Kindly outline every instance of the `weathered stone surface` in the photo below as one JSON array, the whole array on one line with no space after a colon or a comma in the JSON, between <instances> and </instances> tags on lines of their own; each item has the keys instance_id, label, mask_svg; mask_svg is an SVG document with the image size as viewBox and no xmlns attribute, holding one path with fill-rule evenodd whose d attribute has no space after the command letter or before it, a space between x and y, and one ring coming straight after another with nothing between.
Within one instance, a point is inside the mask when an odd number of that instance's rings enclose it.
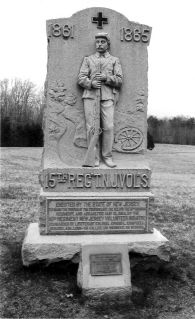
<instances>
[{"instance_id":1,"label":"weathered stone surface","mask_svg":"<svg viewBox=\"0 0 195 319\"><path fill-rule=\"evenodd\" d=\"M83 289L83 294L95 300L108 298L109 295L112 300L116 299L120 296L121 300L123 300L131 295L131 282L130 265L128 253L128 249L127 244L91 244L89 245L82 245L81 257L77 279L78 285ZM94 273L93 265L93 261L96 265L96 270ZM98 266L101 270L101 274L97 272ZM117 263L113 262L117 259Z\"/></svg>"},{"instance_id":2,"label":"weathered stone surface","mask_svg":"<svg viewBox=\"0 0 195 319\"><path fill-rule=\"evenodd\" d=\"M150 41L151 29L149 26L129 21L126 17L110 9L96 7L87 9L76 13L71 18L54 19L47 21L48 53L48 66L46 84L46 99L47 107L45 115L45 125L44 130L45 136L43 160L43 168L54 167L81 167L86 150L86 131L82 95L83 91L77 84L77 79L81 64L84 57L93 54L95 50L94 44L95 34L101 31L97 27L97 23L92 23L92 18L98 17L100 12L106 18L108 23L102 25L103 32L107 32L110 36L111 42L111 48L110 53L121 61L124 78L118 101L115 108L114 132L115 136L113 147L116 153L113 157L119 158L116 152L120 153L120 158L126 159L128 153L142 153L146 150L147 128L147 97L148 93L147 74L148 65L147 58L147 47Z\"/></svg>"},{"instance_id":3,"label":"weathered stone surface","mask_svg":"<svg viewBox=\"0 0 195 319\"><path fill-rule=\"evenodd\" d=\"M39 228L37 223L31 223L26 233L22 248L22 257L24 265L28 266L39 261L45 261L49 263L55 262L61 260L70 260L74 258L76 254L80 254L81 252L82 245L89 244L100 244L103 246L106 244L128 244L128 252L135 252L147 255L154 255L164 261L169 261L169 254L168 241L158 230L154 229L153 233L139 234L118 234L86 235L48 235L46 236L40 235ZM77 258L76 262L78 262Z\"/></svg>"}]
</instances>

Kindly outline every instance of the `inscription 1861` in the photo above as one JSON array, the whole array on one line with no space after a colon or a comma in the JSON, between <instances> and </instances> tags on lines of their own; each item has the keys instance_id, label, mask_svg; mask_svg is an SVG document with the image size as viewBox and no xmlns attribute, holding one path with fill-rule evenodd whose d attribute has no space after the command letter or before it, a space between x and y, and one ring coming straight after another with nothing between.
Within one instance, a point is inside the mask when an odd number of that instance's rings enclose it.
<instances>
[{"instance_id":1,"label":"inscription 1861","mask_svg":"<svg viewBox=\"0 0 195 319\"><path fill-rule=\"evenodd\" d=\"M141 29L140 27L128 28L124 27L120 29L120 41L131 42L131 41L136 42L148 43L150 39L151 33L150 29L146 28ZM61 25L58 23L54 23L56 24L51 24L49 25L48 34L49 37L53 36L54 37L62 37L67 40L68 38L73 39L75 36L75 26L73 25L63 24L65 25ZM98 28L102 28L102 25L101 27L99 26Z\"/></svg>"},{"instance_id":2,"label":"inscription 1861","mask_svg":"<svg viewBox=\"0 0 195 319\"><path fill-rule=\"evenodd\" d=\"M63 38L67 39L72 38L73 40L74 36L74 25L70 25L66 24L65 25L61 25L57 23L53 24L52 23L49 27L49 36L58 37L62 36Z\"/></svg>"}]
</instances>

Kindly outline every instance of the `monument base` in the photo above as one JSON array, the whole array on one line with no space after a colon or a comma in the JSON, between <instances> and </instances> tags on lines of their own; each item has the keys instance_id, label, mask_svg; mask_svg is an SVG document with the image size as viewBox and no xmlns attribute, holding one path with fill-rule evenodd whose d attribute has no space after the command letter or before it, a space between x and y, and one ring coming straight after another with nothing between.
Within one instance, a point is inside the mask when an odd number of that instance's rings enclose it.
<instances>
[{"instance_id":1,"label":"monument base","mask_svg":"<svg viewBox=\"0 0 195 319\"><path fill-rule=\"evenodd\" d=\"M41 235L39 229L38 223L31 223L28 227L22 248L22 258L24 266L28 266L37 262L43 261L48 264L64 260L71 260L75 263L79 263L79 267L77 275L77 284L82 290L83 295L87 298L92 305L104 304L127 304L131 303L131 295L132 291L131 280L131 274L129 252L139 253L145 255L155 255L160 259L164 261L169 261L169 250L168 241L158 230L154 229L153 233L135 234L102 234L62 235Z\"/></svg>"},{"instance_id":2,"label":"monument base","mask_svg":"<svg viewBox=\"0 0 195 319\"><path fill-rule=\"evenodd\" d=\"M99 234L67 235L40 235L38 223L31 223L28 227L22 248L22 256L23 264L26 266L42 261L49 263L65 260L71 260L78 263L80 259L80 255L82 250L83 245L89 244L87 245L101 244L102 246L112 244L127 244L128 248L128 252L133 252L145 255L157 256L161 261L169 261L169 249L168 240L157 230L153 228L153 233L135 234Z\"/></svg>"},{"instance_id":3,"label":"monument base","mask_svg":"<svg viewBox=\"0 0 195 319\"><path fill-rule=\"evenodd\" d=\"M109 244L105 245L97 244L93 244L91 245L83 245L81 255L77 277L77 283L80 288L82 288L83 295L96 302L103 301L107 302L122 303L126 303L130 302L131 291L131 279L130 264L128 252L128 248L127 244Z\"/></svg>"}]
</instances>

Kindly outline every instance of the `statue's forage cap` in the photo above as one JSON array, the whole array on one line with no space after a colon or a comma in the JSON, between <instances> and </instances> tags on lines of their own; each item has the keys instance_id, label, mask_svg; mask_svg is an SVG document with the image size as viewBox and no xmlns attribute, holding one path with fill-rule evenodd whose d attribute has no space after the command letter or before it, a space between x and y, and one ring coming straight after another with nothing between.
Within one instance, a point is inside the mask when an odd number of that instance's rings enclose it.
<instances>
[{"instance_id":1,"label":"statue's forage cap","mask_svg":"<svg viewBox=\"0 0 195 319\"><path fill-rule=\"evenodd\" d=\"M104 38L109 42L110 42L110 38L108 34L109 33L101 32L99 34L98 32L95 36L95 39L100 38Z\"/></svg>"}]
</instances>

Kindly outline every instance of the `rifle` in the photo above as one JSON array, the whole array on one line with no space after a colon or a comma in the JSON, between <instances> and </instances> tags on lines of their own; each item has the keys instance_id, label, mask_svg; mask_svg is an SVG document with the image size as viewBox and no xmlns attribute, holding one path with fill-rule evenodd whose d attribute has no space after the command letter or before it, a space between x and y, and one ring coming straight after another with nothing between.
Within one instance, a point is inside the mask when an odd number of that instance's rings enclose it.
<instances>
[{"instance_id":1,"label":"rifle","mask_svg":"<svg viewBox=\"0 0 195 319\"><path fill-rule=\"evenodd\" d=\"M101 88L97 89L96 90L96 101L94 111L94 125L91 130L90 133L90 143L87 150L84 160L83 167L94 167L95 165L96 149L96 145L98 141L99 137L100 133L101 135L100 120L100 106L101 92ZM98 73L101 73L101 67L99 62L98 67Z\"/></svg>"}]
</instances>

